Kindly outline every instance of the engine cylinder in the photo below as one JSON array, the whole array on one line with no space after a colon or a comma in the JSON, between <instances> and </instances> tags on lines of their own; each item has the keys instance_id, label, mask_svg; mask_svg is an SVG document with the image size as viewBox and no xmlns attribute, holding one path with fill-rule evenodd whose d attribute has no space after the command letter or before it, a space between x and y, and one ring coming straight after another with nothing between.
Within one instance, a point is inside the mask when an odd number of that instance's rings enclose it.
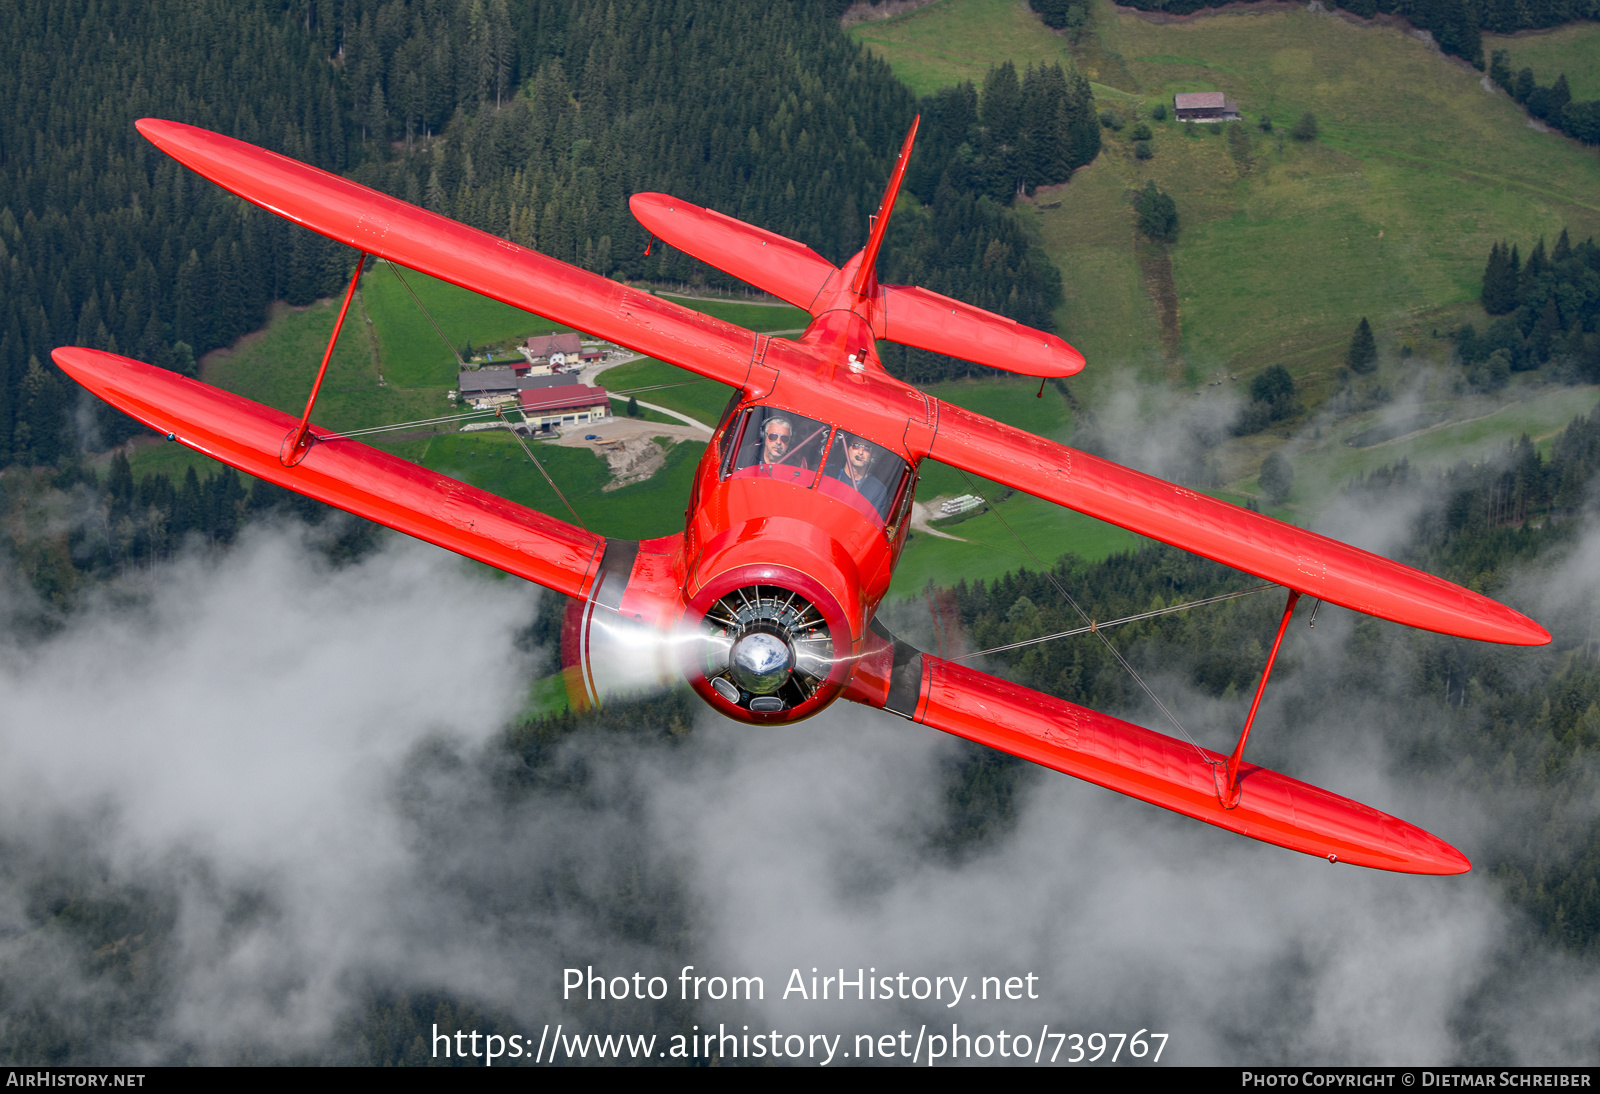
<instances>
[{"instance_id":1,"label":"engine cylinder","mask_svg":"<svg viewBox=\"0 0 1600 1094\"><path fill-rule=\"evenodd\" d=\"M722 700L757 714L774 714L799 708L815 697L834 671L834 642L826 617L810 600L780 585L762 583L738 587L718 598L706 611L701 627L704 645L698 670Z\"/></svg>"}]
</instances>

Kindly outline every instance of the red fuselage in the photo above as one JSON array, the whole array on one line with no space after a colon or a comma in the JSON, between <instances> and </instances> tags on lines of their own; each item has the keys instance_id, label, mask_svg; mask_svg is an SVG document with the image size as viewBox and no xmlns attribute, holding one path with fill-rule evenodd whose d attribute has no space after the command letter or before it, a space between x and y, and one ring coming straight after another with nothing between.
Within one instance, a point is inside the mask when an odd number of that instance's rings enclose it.
<instances>
[{"instance_id":1,"label":"red fuselage","mask_svg":"<svg viewBox=\"0 0 1600 1094\"><path fill-rule=\"evenodd\" d=\"M916 466L899 462L885 494L887 514L881 518L838 478L813 465L805 474L731 472L745 411L809 418L823 411L827 451L837 466L846 442L867 441L891 453L905 453L909 433L932 432L928 399L882 372L876 362L872 330L859 315L840 309L821 314L798 342L764 339L756 368L768 381L730 402L698 467L682 534L640 543L624 578L617 558L607 560L616 577L598 581L588 601L571 605L564 637L564 655L575 697L595 703L612 694L665 681L680 670L709 705L728 716L755 723L788 722L811 716L839 696L849 682L870 621L885 595L908 532ZM724 597L737 607L743 590L781 590L814 607L825 624L830 650L828 670L807 694L790 696L780 709L751 709L750 696L719 687L705 667L702 635L716 627L704 621ZM663 658L648 637L665 631L678 637ZM871 359L855 370L848 366L849 355ZM616 542L607 548L624 556L632 547Z\"/></svg>"}]
</instances>

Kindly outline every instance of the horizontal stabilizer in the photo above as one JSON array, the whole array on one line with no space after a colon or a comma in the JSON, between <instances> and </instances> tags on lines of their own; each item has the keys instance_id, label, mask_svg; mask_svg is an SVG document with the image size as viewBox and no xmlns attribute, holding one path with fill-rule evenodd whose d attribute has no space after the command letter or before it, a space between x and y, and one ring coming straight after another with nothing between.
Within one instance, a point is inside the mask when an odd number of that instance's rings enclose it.
<instances>
[{"instance_id":1,"label":"horizontal stabilizer","mask_svg":"<svg viewBox=\"0 0 1600 1094\"><path fill-rule=\"evenodd\" d=\"M659 193L639 193L628 201L635 218L653 235L681 251L808 312L819 293L837 268L806 245L711 210Z\"/></svg>"},{"instance_id":2,"label":"horizontal stabilizer","mask_svg":"<svg viewBox=\"0 0 1600 1094\"><path fill-rule=\"evenodd\" d=\"M1409 626L1465 638L1518 645L1545 645L1551 635L1533 620L1486 597L1429 574L1338 541L1213 498L997 422L948 403L939 402L937 431L928 453L932 458L1331 603Z\"/></svg>"},{"instance_id":3,"label":"horizontal stabilizer","mask_svg":"<svg viewBox=\"0 0 1600 1094\"><path fill-rule=\"evenodd\" d=\"M794 240L664 194L646 193L632 196L629 205L638 221L657 237L688 254L814 315L836 305L848 278L815 251ZM921 287L873 285L882 337L886 340L951 356L1001 370L1038 377L1064 377L1076 374L1084 367L1084 357L1061 338Z\"/></svg>"},{"instance_id":4,"label":"horizontal stabilizer","mask_svg":"<svg viewBox=\"0 0 1600 1094\"><path fill-rule=\"evenodd\" d=\"M1240 764L1238 804L1224 808L1219 795L1219 777L1228 757L942 659L918 653L873 634L882 645L862 659L846 697L890 710L905 717L1230 831L1311 855L1360 866L1417 874L1459 874L1470 870L1470 862L1455 848L1413 825L1359 803L1249 762Z\"/></svg>"},{"instance_id":5,"label":"horizontal stabilizer","mask_svg":"<svg viewBox=\"0 0 1600 1094\"><path fill-rule=\"evenodd\" d=\"M574 597L588 596L605 546L604 538L360 443L313 427L315 442L298 465L286 468L279 458L286 439L299 425L298 419L214 387L143 363L97 350L61 347L51 354L56 363L89 391L155 430L242 471Z\"/></svg>"},{"instance_id":6,"label":"horizontal stabilizer","mask_svg":"<svg viewBox=\"0 0 1600 1094\"><path fill-rule=\"evenodd\" d=\"M1084 367L1084 357L1061 338L920 287L883 285L881 302L885 340L943 354L1006 371L1038 377L1064 377L1074 375Z\"/></svg>"}]
</instances>

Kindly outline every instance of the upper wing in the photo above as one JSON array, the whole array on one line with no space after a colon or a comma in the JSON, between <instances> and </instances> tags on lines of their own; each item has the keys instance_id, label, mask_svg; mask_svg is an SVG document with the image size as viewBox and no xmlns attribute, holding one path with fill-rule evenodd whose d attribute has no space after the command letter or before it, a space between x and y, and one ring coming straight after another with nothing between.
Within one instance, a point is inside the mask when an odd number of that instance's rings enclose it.
<instances>
[{"instance_id":1,"label":"upper wing","mask_svg":"<svg viewBox=\"0 0 1600 1094\"><path fill-rule=\"evenodd\" d=\"M845 697L974 741L1240 834L1332 860L1393 871L1429 874L1459 874L1471 865L1456 849L1419 828L1364 805L1268 769L1241 763L1237 802L1226 807L1222 802L1225 756L915 650L889 637L875 623Z\"/></svg>"},{"instance_id":2,"label":"upper wing","mask_svg":"<svg viewBox=\"0 0 1600 1094\"><path fill-rule=\"evenodd\" d=\"M1551 636L1544 628L1516 611L1444 580L1343 543L1203 495L941 402L929 455L941 461L1326 601L1413 627L1472 639L1522 645L1548 644Z\"/></svg>"},{"instance_id":3,"label":"upper wing","mask_svg":"<svg viewBox=\"0 0 1600 1094\"><path fill-rule=\"evenodd\" d=\"M921 287L888 285L881 288L885 339L1020 374L1044 377L1067 377L1083 369L1084 357L1063 339Z\"/></svg>"},{"instance_id":4,"label":"upper wing","mask_svg":"<svg viewBox=\"0 0 1600 1094\"><path fill-rule=\"evenodd\" d=\"M636 219L654 235L686 253L809 312L819 292L837 270L834 265L806 245L717 212L659 193L640 193L630 198L629 205Z\"/></svg>"},{"instance_id":5,"label":"upper wing","mask_svg":"<svg viewBox=\"0 0 1600 1094\"><path fill-rule=\"evenodd\" d=\"M227 392L137 361L92 349L59 348L51 356L62 369L95 394L154 429L245 472L425 540L576 598L589 595L607 540L360 443L313 428L317 441L298 465L286 468L279 457L287 436L300 424L295 418Z\"/></svg>"},{"instance_id":6,"label":"upper wing","mask_svg":"<svg viewBox=\"0 0 1600 1094\"><path fill-rule=\"evenodd\" d=\"M163 151L238 196L337 241L598 336L737 388L745 385L758 337L743 328L633 289L398 200L335 175L219 134L172 121L141 119L137 128Z\"/></svg>"}]
</instances>

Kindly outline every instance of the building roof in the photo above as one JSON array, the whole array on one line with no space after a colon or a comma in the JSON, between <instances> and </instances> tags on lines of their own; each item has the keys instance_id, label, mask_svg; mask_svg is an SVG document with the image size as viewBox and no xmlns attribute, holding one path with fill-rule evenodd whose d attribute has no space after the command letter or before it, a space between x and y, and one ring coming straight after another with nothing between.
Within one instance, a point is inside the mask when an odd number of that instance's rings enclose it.
<instances>
[{"instance_id":1,"label":"building roof","mask_svg":"<svg viewBox=\"0 0 1600 1094\"><path fill-rule=\"evenodd\" d=\"M575 373L519 377L513 369L502 367L492 367L458 373L458 387L463 395L474 396L506 394L513 394L522 390L570 387L579 383L579 375Z\"/></svg>"},{"instance_id":2,"label":"building roof","mask_svg":"<svg viewBox=\"0 0 1600 1094\"><path fill-rule=\"evenodd\" d=\"M519 382L513 368L497 366L458 372L458 388L464 394L512 393L518 390Z\"/></svg>"},{"instance_id":3,"label":"building roof","mask_svg":"<svg viewBox=\"0 0 1600 1094\"><path fill-rule=\"evenodd\" d=\"M518 383L521 390L561 387L578 384L580 377L576 372L525 377Z\"/></svg>"},{"instance_id":4,"label":"building roof","mask_svg":"<svg viewBox=\"0 0 1600 1094\"><path fill-rule=\"evenodd\" d=\"M556 387L524 389L520 394L519 405L523 410L545 412L590 407L604 404L609 406L609 397L603 388L581 385L566 385Z\"/></svg>"},{"instance_id":5,"label":"building roof","mask_svg":"<svg viewBox=\"0 0 1600 1094\"><path fill-rule=\"evenodd\" d=\"M1179 93L1174 96L1175 106L1177 110L1196 109L1225 109L1227 105L1225 93L1220 92L1206 92L1202 93Z\"/></svg>"},{"instance_id":6,"label":"building roof","mask_svg":"<svg viewBox=\"0 0 1600 1094\"><path fill-rule=\"evenodd\" d=\"M567 333L530 336L524 344L531 355L537 357L547 357L555 353L574 355L579 354L581 350L580 335L574 332Z\"/></svg>"}]
</instances>

